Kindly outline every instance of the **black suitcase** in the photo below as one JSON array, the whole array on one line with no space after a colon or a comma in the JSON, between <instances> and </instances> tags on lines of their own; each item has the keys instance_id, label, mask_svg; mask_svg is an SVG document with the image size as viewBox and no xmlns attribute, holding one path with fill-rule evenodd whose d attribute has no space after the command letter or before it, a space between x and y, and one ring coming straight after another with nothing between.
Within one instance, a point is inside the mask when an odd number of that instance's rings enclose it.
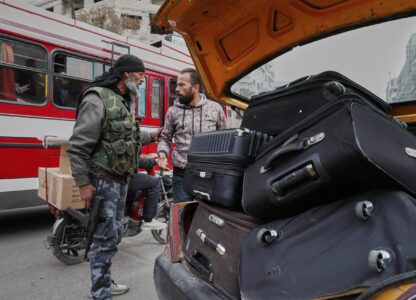
<instances>
[{"instance_id":1,"label":"black suitcase","mask_svg":"<svg viewBox=\"0 0 416 300\"><path fill-rule=\"evenodd\" d=\"M378 110L374 110L368 106L357 95L344 95L319 111L282 134L259 151L257 158L245 171L242 205L245 212L257 217L268 218L284 217L300 212L320 203L331 201L371 188L388 187L403 189L416 195L416 137L405 129L401 124Z\"/></svg>"},{"instance_id":2,"label":"black suitcase","mask_svg":"<svg viewBox=\"0 0 416 300\"><path fill-rule=\"evenodd\" d=\"M416 200L402 191L382 190L367 192L322 206L316 207L299 215L286 219L276 220L253 230L244 242L241 250L240 279L241 294L247 299L307 299L359 293L371 286L396 275L416 269L416 244L414 240L416 233Z\"/></svg>"},{"instance_id":3,"label":"black suitcase","mask_svg":"<svg viewBox=\"0 0 416 300\"><path fill-rule=\"evenodd\" d=\"M213 206L209 203L199 202L199 203L182 249L187 263L191 271L198 277L206 281L211 283L213 287L228 297L234 299L240 299L239 276L239 268L240 248L244 239L255 226L259 225L259 220L246 215L241 212Z\"/></svg>"},{"instance_id":4,"label":"black suitcase","mask_svg":"<svg viewBox=\"0 0 416 300\"><path fill-rule=\"evenodd\" d=\"M274 91L261 94L251 99L249 106L245 112L241 126L246 128L274 135L278 135L288 128L304 119L339 96L346 93L354 93L360 95L369 102L369 104L387 113L390 109L390 106L378 97L346 77L336 72L331 71L327 71L316 75L301 78L285 86L279 88Z\"/></svg>"},{"instance_id":5,"label":"black suitcase","mask_svg":"<svg viewBox=\"0 0 416 300\"><path fill-rule=\"evenodd\" d=\"M268 139L268 135L246 129L229 129L218 131L201 133L194 136L191 143L188 155L188 161L185 171L185 190L197 199L210 201L228 207L241 208L241 201L242 181L245 169L249 163L253 161L257 151Z\"/></svg>"}]
</instances>

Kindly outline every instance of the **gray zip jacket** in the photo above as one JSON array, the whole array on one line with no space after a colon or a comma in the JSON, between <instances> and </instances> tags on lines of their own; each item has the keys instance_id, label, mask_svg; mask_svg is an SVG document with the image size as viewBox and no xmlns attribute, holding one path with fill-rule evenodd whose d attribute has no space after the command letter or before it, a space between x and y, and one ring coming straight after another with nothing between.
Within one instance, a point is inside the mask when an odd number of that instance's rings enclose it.
<instances>
[{"instance_id":1,"label":"gray zip jacket","mask_svg":"<svg viewBox=\"0 0 416 300\"><path fill-rule=\"evenodd\" d=\"M174 167L181 168L185 168L187 161L187 157L189 148L193 135L197 133L224 129L229 127L229 124L222 107L217 103L207 99L204 94L200 94L201 99L196 107L187 106L180 104L178 100L175 100L174 105L170 107L167 113L165 123L158 145L158 152L165 152L166 156L169 153L173 140L176 146L173 150L171 159Z\"/></svg>"},{"instance_id":2,"label":"gray zip jacket","mask_svg":"<svg viewBox=\"0 0 416 300\"><path fill-rule=\"evenodd\" d=\"M78 187L91 183L90 176L91 172L99 174L114 179L118 179L110 174L104 174L102 170L91 170L91 160L95 147L100 141L103 126L105 118L105 108L103 103L97 94L93 93L89 93L85 97L82 102L79 109L79 113L74 126L73 134L69 141L69 146L67 152L71 162L72 174ZM145 131L140 131L140 144L145 145L155 141L156 137L155 135ZM140 155L140 149L138 149L139 153Z\"/></svg>"}]
</instances>

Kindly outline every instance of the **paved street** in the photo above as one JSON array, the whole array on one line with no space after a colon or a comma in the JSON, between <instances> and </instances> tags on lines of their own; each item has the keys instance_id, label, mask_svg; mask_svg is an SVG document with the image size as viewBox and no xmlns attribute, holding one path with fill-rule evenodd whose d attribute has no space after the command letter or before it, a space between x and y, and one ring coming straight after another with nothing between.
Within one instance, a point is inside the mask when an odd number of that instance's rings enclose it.
<instances>
[{"instance_id":1,"label":"paved street","mask_svg":"<svg viewBox=\"0 0 416 300\"><path fill-rule=\"evenodd\" d=\"M66 299L70 300L88 299L90 283L89 274L89 264L85 263L72 266L67 266L63 264L54 257L51 251L46 249L42 241L45 239L54 221L47 208L43 207L7 212L0 212L0 299L48 299ZM145 299L157 299L152 276L154 260L158 254L162 252L164 247L155 241L150 232L143 232L137 236L124 239L119 246L119 251L113 260L112 275L118 281L130 287L130 292L125 295L114 297L118 300Z\"/></svg>"}]
</instances>

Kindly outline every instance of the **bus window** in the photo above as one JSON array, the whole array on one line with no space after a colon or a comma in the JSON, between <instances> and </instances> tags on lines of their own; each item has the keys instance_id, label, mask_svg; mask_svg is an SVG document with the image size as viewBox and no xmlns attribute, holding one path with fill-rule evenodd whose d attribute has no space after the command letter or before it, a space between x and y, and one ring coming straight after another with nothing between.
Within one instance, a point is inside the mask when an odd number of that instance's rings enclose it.
<instances>
[{"instance_id":1,"label":"bus window","mask_svg":"<svg viewBox=\"0 0 416 300\"><path fill-rule=\"evenodd\" d=\"M94 79L98 76L102 75L104 72L104 64L100 62L94 62L93 67L93 75Z\"/></svg>"},{"instance_id":2,"label":"bus window","mask_svg":"<svg viewBox=\"0 0 416 300\"><path fill-rule=\"evenodd\" d=\"M160 99L160 80L158 79L153 79L152 82L152 88L151 107L151 117L157 119L160 117L159 107Z\"/></svg>"},{"instance_id":3,"label":"bus window","mask_svg":"<svg viewBox=\"0 0 416 300\"><path fill-rule=\"evenodd\" d=\"M66 108L74 108L78 105L76 100L84 87L93 80L95 70L103 70L103 65L97 67L93 61L82 59L65 54L59 53L54 56L54 65L53 88L53 102L58 106Z\"/></svg>"},{"instance_id":4,"label":"bus window","mask_svg":"<svg viewBox=\"0 0 416 300\"><path fill-rule=\"evenodd\" d=\"M176 89L177 79L175 78L171 78L169 81L169 101L168 103L169 107L173 106L174 102L176 98Z\"/></svg>"},{"instance_id":5,"label":"bus window","mask_svg":"<svg viewBox=\"0 0 416 300\"><path fill-rule=\"evenodd\" d=\"M146 115L146 91L147 77L144 77L144 79L141 85L138 86L138 104L137 113L139 117L145 117Z\"/></svg>"},{"instance_id":6,"label":"bus window","mask_svg":"<svg viewBox=\"0 0 416 300\"><path fill-rule=\"evenodd\" d=\"M87 80L92 80L94 79L93 68L93 61L90 61L69 56L66 56L66 74L72 77L75 77Z\"/></svg>"},{"instance_id":7,"label":"bus window","mask_svg":"<svg viewBox=\"0 0 416 300\"><path fill-rule=\"evenodd\" d=\"M46 102L45 89L45 83L47 60L46 51L39 46L24 43L2 38L0 38L0 100L18 103L31 104L42 104Z\"/></svg>"}]
</instances>

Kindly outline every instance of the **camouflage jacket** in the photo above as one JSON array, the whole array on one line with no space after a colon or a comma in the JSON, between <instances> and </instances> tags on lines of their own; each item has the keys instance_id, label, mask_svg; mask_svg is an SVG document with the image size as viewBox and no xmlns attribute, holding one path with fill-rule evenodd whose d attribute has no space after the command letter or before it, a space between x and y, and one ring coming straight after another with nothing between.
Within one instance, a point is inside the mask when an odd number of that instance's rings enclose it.
<instances>
[{"instance_id":1,"label":"camouflage jacket","mask_svg":"<svg viewBox=\"0 0 416 300\"><path fill-rule=\"evenodd\" d=\"M170 107L167 113L164 127L162 131L158 146L158 152L162 151L168 154L173 140L176 145L172 153L172 163L174 167L183 168L186 166L187 160L187 156L191 140L194 134L201 132L213 131L228 128L229 124L222 107L217 103L209 100L201 93L201 100L195 108L181 104L175 99L174 106Z\"/></svg>"},{"instance_id":2,"label":"camouflage jacket","mask_svg":"<svg viewBox=\"0 0 416 300\"><path fill-rule=\"evenodd\" d=\"M105 170L100 169L96 169L92 163L93 156L101 140L104 133L103 127L105 122L106 114L106 110L102 101L97 93L88 93L84 98L80 106L78 116L76 120L73 132L69 142L68 153L71 162L72 174L78 186L89 184L91 181L90 177L91 173L99 174L111 179L120 180L124 180L127 178L123 178ZM155 134L151 134L142 130L139 137L140 144L135 150L139 155L140 151L140 145L146 145L156 140Z\"/></svg>"}]
</instances>

